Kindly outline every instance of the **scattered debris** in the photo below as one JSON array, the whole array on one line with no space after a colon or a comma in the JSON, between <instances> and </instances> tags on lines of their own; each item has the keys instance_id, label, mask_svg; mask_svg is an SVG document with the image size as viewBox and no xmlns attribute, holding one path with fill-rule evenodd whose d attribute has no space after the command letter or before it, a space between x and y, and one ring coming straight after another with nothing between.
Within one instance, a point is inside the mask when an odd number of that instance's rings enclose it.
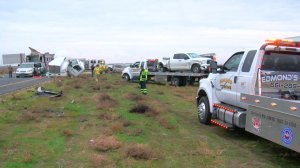
<instances>
[{"instance_id":1,"label":"scattered debris","mask_svg":"<svg viewBox=\"0 0 300 168\"><path fill-rule=\"evenodd\" d=\"M38 87L37 91L37 95L39 96L43 96L56 97L60 97L64 94L63 93L62 91L58 92L54 92L46 90L42 87Z\"/></svg>"}]
</instances>

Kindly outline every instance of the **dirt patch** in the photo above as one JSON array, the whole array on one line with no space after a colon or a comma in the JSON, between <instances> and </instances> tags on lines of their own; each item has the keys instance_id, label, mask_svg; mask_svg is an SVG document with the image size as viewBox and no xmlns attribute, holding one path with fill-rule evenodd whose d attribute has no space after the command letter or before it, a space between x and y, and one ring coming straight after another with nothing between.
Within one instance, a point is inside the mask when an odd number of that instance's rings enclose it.
<instances>
[{"instance_id":1,"label":"dirt patch","mask_svg":"<svg viewBox=\"0 0 300 168\"><path fill-rule=\"evenodd\" d=\"M97 108L100 109L106 109L114 107L117 105L117 101L112 98L107 94L106 93L102 93L96 96L96 98Z\"/></svg>"},{"instance_id":2,"label":"dirt patch","mask_svg":"<svg viewBox=\"0 0 300 168\"><path fill-rule=\"evenodd\" d=\"M136 105L132 108L130 110L131 113L138 113L142 114L150 111L150 110L149 106L148 106L144 104L138 104Z\"/></svg>"},{"instance_id":3,"label":"dirt patch","mask_svg":"<svg viewBox=\"0 0 300 168\"><path fill-rule=\"evenodd\" d=\"M114 149L118 149L121 145L122 144L118 141L117 141L115 137L111 136L103 136L105 137L100 137L96 139L92 145L95 150L99 151L104 152Z\"/></svg>"},{"instance_id":4,"label":"dirt patch","mask_svg":"<svg viewBox=\"0 0 300 168\"><path fill-rule=\"evenodd\" d=\"M92 90L97 91L99 91L101 88L99 84L91 86Z\"/></svg>"},{"instance_id":5,"label":"dirt patch","mask_svg":"<svg viewBox=\"0 0 300 168\"><path fill-rule=\"evenodd\" d=\"M124 131L126 135L131 136L138 136L142 134L143 132L143 130L139 128L135 129L125 129Z\"/></svg>"},{"instance_id":6,"label":"dirt patch","mask_svg":"<svg viewBox=\"0 0 300 168\"><path fill-rule=\"evenodd\" d=\"M155 157L155 155L153 151L148 145L142 144L133 144L131 145L125 150L126 156L135 158L136 159L146 159L144 160L154 159Z\"/></svg>"},{"instance_id":7,"label":"dirt patch","mask_svg":"<svg viewBox=\"0 0 300 168\"><path fill-rule=\"evenodd\" d=\"M107 157L103 155L95 154L91 156L91 160L93 165L93 167L97 168L102 167L110 167L111 165L111 164Z\"/></svg>"}]
</instances>

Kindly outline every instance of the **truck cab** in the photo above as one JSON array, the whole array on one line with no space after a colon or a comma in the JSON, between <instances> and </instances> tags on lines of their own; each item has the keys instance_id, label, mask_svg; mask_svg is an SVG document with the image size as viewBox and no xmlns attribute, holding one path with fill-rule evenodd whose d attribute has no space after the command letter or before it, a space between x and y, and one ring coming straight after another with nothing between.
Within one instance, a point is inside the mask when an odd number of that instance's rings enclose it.
<instances>
[{"instance_id":1,"label":"truck cab","mask_svg":"<svg viewBox=\"0 0 300 168\"><path fill-rule=\"evenodd\" d=\"M138 61L130 65L130 67L126 67L122 72L122 78L128 81L131 80L136 80L140 77L139 76L141 69L141 67L147 68L147 61Z\"/></svg>"},{"instance_id":2,"label":"truck cab","mask_svg":"<svg viewBox=\"0 0 300 168\"><path fill-rule=\"evenodd\" d=\"M268 39L265 43L255 50L240 51L235 53L226 61L222 67L218 69L213 73L209 74L208 78L204 79L200 81L197 96L198 116L201 123L207 124L211 123L211 118L215 118L220 107L234 111L239 111L235 114L231 114L224 112L224 118L222 121L241 128L245 128L245 119L248 106L249 105L241 101L241 94L259 95L263 95L275 98L281 98L282 94L287 92L294 94L298 94L300 86L299 84L300 66L300 48L299 43L284 39ZM233 119L240 120L240 123L234 123ZM226 122L227 119L230 122Z\"/></svg>"}]
</instances>

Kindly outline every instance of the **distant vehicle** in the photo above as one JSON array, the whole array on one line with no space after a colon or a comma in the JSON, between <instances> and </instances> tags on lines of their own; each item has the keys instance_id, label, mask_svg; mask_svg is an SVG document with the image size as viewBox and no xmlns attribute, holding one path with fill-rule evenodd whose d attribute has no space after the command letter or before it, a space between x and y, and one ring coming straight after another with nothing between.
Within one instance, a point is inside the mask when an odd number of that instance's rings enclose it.
<instances>
[{"instance_id":1,"label":"distant vehicle","mask_svg":"<svg viewBox=\"0 0 300 168\"><path fill-rule=\"evenodd\" d=\"M116 64L107 64L107 71L112 72L122 72L125 68L130 66L130 64L122 63L118 63Z\"/></svg>"},{"instance_id":2,"label":"distant vehicle","mask_svg":"<svg viewBox=\"0 0 300 168\"><path fill-rule=\"evenodd\" d=\"M148 78L150 81L163 82L169 82L172 84L170 85L179 86L184 86L188 84L193 85L194 83L207 76L208 75L203 73L181 72L161 72L149 71L148 74ZM147 60L145 61L138 61L128 67L125 68L122 72L122 78L128 81L132 81L139 80L139 78L140 72L142 67L146 69L153 67L153 60Z\"/></svg>"},{"instance_id":3,"label":"distant vehicle","mask_svg":"<svg viewBox=\"0 0 300 168\"><path fill-rule=\"evenodd\" d=\"M45 73L45 68L42 63L28 62L26 63L24 63L20 64L16 70L16 76L17 78L22 77L32 77L36 75L40 75L44 73Z\"/></svg>"},{"instance_id":4,"label":"distant vehicle","mask_svg":"<svg viewBox=\"0 0 300 168\"><path fill-rule=\"evenodd\" d=\"M25 62L25 54L23 53L19 53L21 54L3 54L2 57L2 63L0 60L0 64L5 65L9 65L16 66Z\"/></svg>"},{"instance_id":5,"label":"distant vehicle","mask_svg":"<svg viewBox=\"0 0 300 168\"><path fill-rule=\"evenodd\" d=\"M164 57L158 64L158 66L159 70L163 72L168 71L191 71L194 73L198 73L208 71L208 68L212 59L204 57L199 56L198 54L192 53L177 53L179 54L174 54L174 56L172 58L168 57Z\"/></svg>"},{"instance_id":6,"label":"distant vehicle","mask_svg":"<svg viewBox=\"0 0 300 168\"><path fill-rule=\"evenodd\" d=\"M77 76L81 74L85 69L84 62L83 62L78 59L72 59L65 57L64 57L55 58L55 59L49 63L49 76Z\"/></svg>"}]
</instances>

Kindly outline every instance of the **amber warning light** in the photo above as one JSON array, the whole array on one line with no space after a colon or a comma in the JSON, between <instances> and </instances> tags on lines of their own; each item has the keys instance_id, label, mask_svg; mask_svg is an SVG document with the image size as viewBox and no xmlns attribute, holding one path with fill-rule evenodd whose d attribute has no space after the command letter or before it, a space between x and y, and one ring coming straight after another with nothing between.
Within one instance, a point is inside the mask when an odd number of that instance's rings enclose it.
<instances>
[{"instance_id":1,"label":"amber warning light","mask_svg":"<svg viewBox=\"0 0 300 168\"><path fill-rule=\"evenodd\" d=\"M271 45L282 46L292 47L296 47L300 48L300 43L290 39L283 39L273 38L269 38L265 40L265 42Z\"/></svg>"}]
</instances>

